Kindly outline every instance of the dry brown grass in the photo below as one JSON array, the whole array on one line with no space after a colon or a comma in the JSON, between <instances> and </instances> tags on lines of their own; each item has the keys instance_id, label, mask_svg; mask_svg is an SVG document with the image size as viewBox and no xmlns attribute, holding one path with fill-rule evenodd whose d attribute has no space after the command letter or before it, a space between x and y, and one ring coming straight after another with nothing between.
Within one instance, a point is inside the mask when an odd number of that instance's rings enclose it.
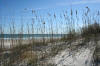
<instances>
[{"instance_id":1,"label":"dry brown grass","mask_svg":"<svg viewBox=\"0 0 100 66\"><path fill-rule=\"evenodd\" d=\"M21 55L21 59L35 59L33 60L37 59L37 56L35 52L31 51L26 51L22 54Z\"/></svg>"}]
</instances>

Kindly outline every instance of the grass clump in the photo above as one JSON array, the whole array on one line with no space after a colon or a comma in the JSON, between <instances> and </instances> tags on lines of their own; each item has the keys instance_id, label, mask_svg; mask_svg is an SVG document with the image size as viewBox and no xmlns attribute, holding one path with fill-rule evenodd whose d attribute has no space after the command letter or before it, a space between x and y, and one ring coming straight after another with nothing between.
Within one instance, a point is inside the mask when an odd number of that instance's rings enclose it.
<instances>
[{"instance_id":1,"label":"grass clump","mask_svg":"<svg viewBox=\"0 0 100 66\"><path fill-rule=\"evenodd\" d=\"M24 53L23 53L21 57L24 59L28 59L29 60L27 64L29 66L37 66L38 56L33 52L29 51Z\"/></svg>"},{"instance_id":2,"label":"grass clump","mask_svg":"<svg viewBox=\"0 0 100 66\"><path fill-rule=\"evenodd\" d=\"M91 24L87 26L82 28L82 32L81 33L82 37L95 37L100 34L100 27L99 23L93 23L95 24Z\"/></svg>"},{"instance_id":3,"label":"grass clump","mask_svg":"<svg viewBox=\"0 0 100 66\"><path fill-rule=\"evenodd\" d=\"M68 34L67 34L63 37L60 39L63 41L70 41L76 39L77 35L78 34L74 31L76 30L71 30L73 31L69 31Z\"/></svg>"}]
</instances>

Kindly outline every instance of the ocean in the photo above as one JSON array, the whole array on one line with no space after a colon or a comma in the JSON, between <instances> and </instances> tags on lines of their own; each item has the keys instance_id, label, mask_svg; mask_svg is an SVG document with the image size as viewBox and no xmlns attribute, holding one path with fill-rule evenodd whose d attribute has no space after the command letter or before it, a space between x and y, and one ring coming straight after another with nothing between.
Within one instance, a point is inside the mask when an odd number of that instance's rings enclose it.
<instances>
[{"instance_id":1,"label":"ocean","mask_svg":"<svg viewBox=\"0 0 100 66\"><path fill-rule=\"evenodd\" d=\"M66 36L68 34L0 34L0 38L33 38L31 37L38 38L46 37L49 38L53 37L56 38L60 38Z\"/></svg>"}]
</instances>

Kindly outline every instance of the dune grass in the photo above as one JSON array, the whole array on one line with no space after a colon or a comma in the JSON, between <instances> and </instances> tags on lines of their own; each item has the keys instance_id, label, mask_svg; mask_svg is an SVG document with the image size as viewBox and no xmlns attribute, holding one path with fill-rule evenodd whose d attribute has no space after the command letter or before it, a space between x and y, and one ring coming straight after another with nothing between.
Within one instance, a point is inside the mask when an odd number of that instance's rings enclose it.
<instances>
[{"instance_id":1,"label":"dune grass","mask_svg":"<svg viewBox=\"0 0 100 66\"><path fill-rule=\"evenodd\" d=\"M91 10L87 7L84 9L86 9L81 15L83 16L79 16L78 10L76 10L70 9L70 12L65 11L62 13L58 14L54 13L54 14L47 13L46 17L48 18L46 19L43 18L44 15L40 16L41 15L37 15L37 12L33 10L30 12L32 12L31 16L32 14L31 22L26 23L22 22L21 22L18 30L17 27L15 23L16 22L13 22L9 23L9 33L13 35L12 36L15 34L19 34L18 45L16 46L14 46L14 39L12 38L10 38L11 44L11 48L9 49L12 53L11 54L11 62L16 61L16 59L20 58L24 59L28 58L30 59L28 64L30 65L28 66L35 66L37 65L37 61L38 59L36 54L35 53L31 53L35 50L36 50L35 47L48 46L48 43L50 43L54 44L54 42L62 42L60 41L66 42L71 41L71 42L77 39L80 39L80 37L82 38L86 38L86 40L90 40L91 38L95 38L100 35L100 23L99 18L96 17L100 17L99 12L100 11L96 12L96 16L95 18L93 14L91 14ZM38 33L45 34L52 34L52 36L47 38L51 38L49 40L45 40L47 39L43 36L41 40L42 41L35 41L35 37L31 37L31 36L26 39L28 39L30 43L26 44L23 44L23 40L24 40L23 34L26 34L24 33L29 34L36 34L34 33L40 34ZM50 53L53 53L49 55L54 56L59 52L59 51L63 49L64 48L60 47L56 46L58 47L54 47L50 50L53 51ZM4 47L4 38L3 38L1 39L0 40L0 52L4 50L2 50ZM3 37L3 33L4 35L6 31L6 28L2 26L0 26L0 35L1 33ZM54 34L67 34L63 37L55 39L54 37ZM82 26L80 26L80 21L82 21ZM28 52L28 51L32 51L32 52ZM42 57L43 59L46 57ZM36 18L33 18L34 17Z\"/></svg>"}]
</instances>

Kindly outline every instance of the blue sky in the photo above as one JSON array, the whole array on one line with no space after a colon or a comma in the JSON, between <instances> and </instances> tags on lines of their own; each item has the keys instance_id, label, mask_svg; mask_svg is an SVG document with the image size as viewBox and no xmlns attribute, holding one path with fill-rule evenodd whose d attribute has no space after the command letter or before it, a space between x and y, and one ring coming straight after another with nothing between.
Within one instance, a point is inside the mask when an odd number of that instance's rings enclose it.
<instances>
[{"instance_id":1,"label":"blue sky","mask_svg":"<svg viewBox=\"0 0 100 66\"><path fill-rule=\"evenodd\" d=\"M72 8L73 10L78 9L79 11L83 11L87 5L93 12L94 10L94 12L100 9L100 0L0 0L0 24L4 24L4 25L8 26L8 23L11 22L11 18L13 22L14 19L16 24L16 25L20 23L21 17L23 17L23 20L26 19L28 20L24 20L27 22L31 20L30 19L32 16L31 11L32 9L36 11L37 15L41 15L45 18L46 17L45 14L49 12L52 14L57 13L55 14L59 14L61 13L65 10L69 10L68 11ZM9 27L5 27L7 31L7 29Z\"/></svg>"}]
</instances>

